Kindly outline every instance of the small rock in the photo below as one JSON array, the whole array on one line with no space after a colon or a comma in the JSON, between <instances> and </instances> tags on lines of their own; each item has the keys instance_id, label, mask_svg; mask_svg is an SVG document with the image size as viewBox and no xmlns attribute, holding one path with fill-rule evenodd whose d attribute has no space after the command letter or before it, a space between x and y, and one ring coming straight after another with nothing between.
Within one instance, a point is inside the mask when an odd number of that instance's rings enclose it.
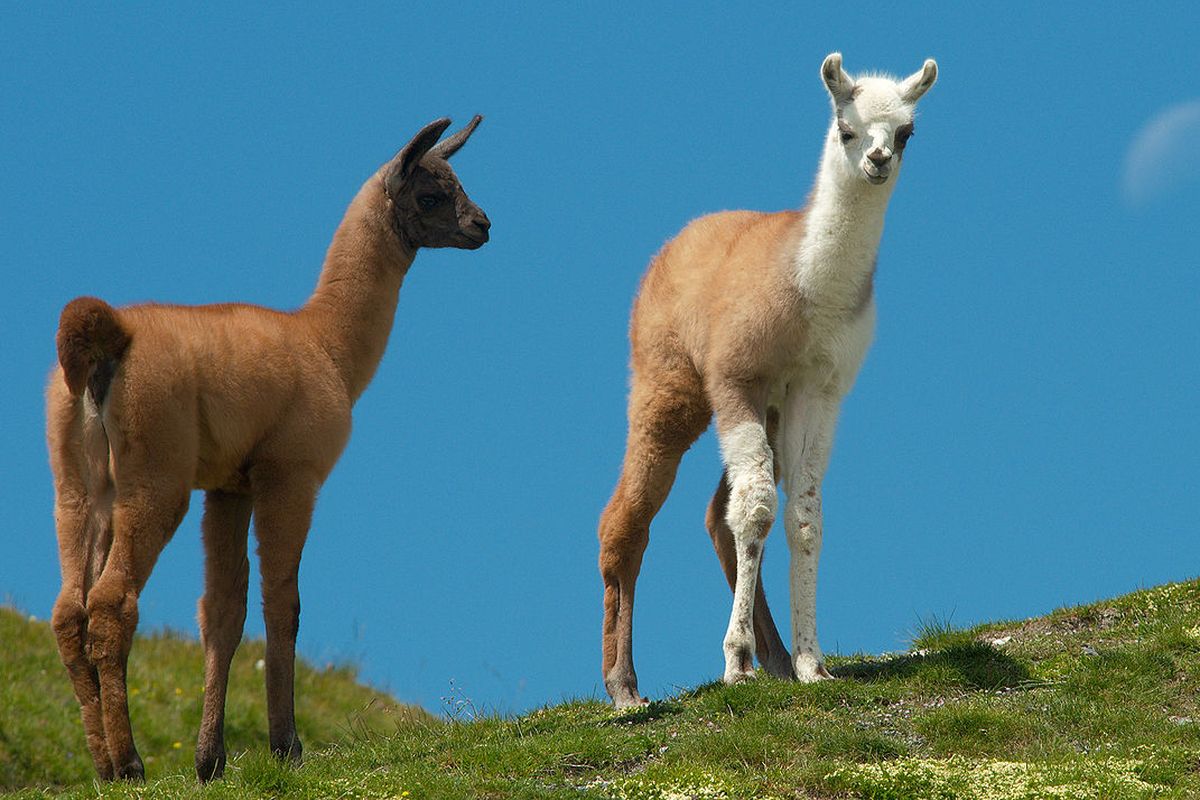
<instances>
[{"instance_id":1,"label":"small rock","mask_svg":"<svg viewBox=\"0 0 1200 800\"><path fill-rule=\"evenodd\" d=\"M1082 650L1083 654L1089 656L1098 656L1099 654L1096 649L1089 645L1083 645Z\"/></svg>"},{"instance_id":2,"label":"small rock","mask_svg":"<svg viewBox=\"0 0 1200 800\"><path fill-rule=\"evenodd\" d=\"M265 668L265 661L262 659L258 659L255 664L255 669L258 671L263 671Z\"/></svg>"},{"instance_id":3,"label":"small rock","mask_svg":"<svg viewBox=\"0 0 1200 800\"><path fill-rule=\"evenodd\" d=\"M1001 647L1008 643L1012 639L1011 635L1002 637L988 640L990 644L997 647Z\"/></svg>"}]
</instances>

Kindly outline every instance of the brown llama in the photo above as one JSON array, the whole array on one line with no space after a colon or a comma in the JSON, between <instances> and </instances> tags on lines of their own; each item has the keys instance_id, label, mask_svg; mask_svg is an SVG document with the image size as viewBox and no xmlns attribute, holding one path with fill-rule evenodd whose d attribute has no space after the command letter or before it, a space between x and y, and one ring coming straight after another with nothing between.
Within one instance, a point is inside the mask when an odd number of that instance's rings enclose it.
<instances>
[{"instance_id":1,"label":"brown llama","mask_svg":"<svg viewBox=\"0 0 1200 800\"><path fill-rule=\"evenodd\" d=\"M333 237L315 290L305 305L291 314L245 304L186 306L147 304L116 309L96 298L80 297L63 308L57 338L59 362L47 390L47 434L55 488L55 514L63 584L51 617L58 645L81 708L88 748L101 779L144 779L144 767L132 737L126 689L127 660L138 619L138 598L161 551L185 515L192 489L204 489L205 588L198 615L205 660L204 704L194 764L201 782L222 776L225 766L224 709L230 662L243 633L248 587L247 538L252 515L260 560L266 641L265 675L271 751L298 763L302 750L295 728L293 685L295 644L299 619L298 568L318 490L332 469L350 435L352 406L370 382L385 349L404 277L419 247L478 248L488 240L489 219L465 194L447 160L464 144L482 118L477 115L464 129L438 144L451 120L431 122L362 186Z\"/></svg>"},{"instance_id":2,"label":"brown llama","mask_svg":"<svg viewBox=\"0 0 1200 800\"><path fill-rule=\"evenodd\" d=\"M714 416L725 469L707 512L707 527L735 598L724 645L726 683L752 678L754 654L770 674L810 681L828 678L815 631L815 579L822 534L820 486L828 462L838 408L860 368L874 329L873 276L885 211L913 124L915 104L936 81L936 63L928 59L921 70L901 81L878 77L852 78L843 71L840 53L825 58L820 73L834 105L815 186L805 210L774 213L739 211L714 214L693 221L654 258L641 283L631 319L631 383L627 448L619 483L599 522L600 568L604 585L602 672L607 691L618 707L642 704L633 664L632 631L634 591L652 520L670 491L680 459ZM780 476L787 499L784 520L791 557L792 654L790 658L771 617L759 578L763 545L775 517Z\"/></svg>"}]
</instances>

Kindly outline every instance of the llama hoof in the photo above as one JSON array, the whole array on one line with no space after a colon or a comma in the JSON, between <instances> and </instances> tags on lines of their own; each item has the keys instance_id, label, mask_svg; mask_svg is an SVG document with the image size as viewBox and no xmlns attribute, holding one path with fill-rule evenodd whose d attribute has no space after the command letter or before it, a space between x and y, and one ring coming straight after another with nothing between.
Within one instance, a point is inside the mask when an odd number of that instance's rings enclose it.
<instances>
[{"instance_id":1,"label":"llama hoof","mask_svg":"<svg viewBox=\"0 0 1200 800\"><path fill-rule=\"evenodd\" d=\"M284 740L288 743L272 744L271 750L274 756L281 761L288 762L298 766L302 760L302 754L303 748L300 740L294 732Z\"/></svg>"},{"instance_id":2,"label":"llama hoof","mask_svg":"<svg viewBox=\"0 0 1200 800\"><path fill-rule=\"evenodd\" d=\"M825 666L822 661L810 655L805 654L797 657L795 663L795 678L802 683L814 683L819 681L836 679Z\"/></svg>"},{"instance_id":3,"label":"llama hoof","mask_svg":"<svg viewBox=\"0 0 1200 800\"><path fill-rule=\"evenodd\" d=\"M226 764L226 753L222 751L209 753L203 755L198 751L196 755L195 766L197 777L201 784L222 778Z\"/></svg>"},{"instance_id":4,"label":"llama hoof","mask_svg":"<svg viewBox=\"0 0 1200 800\"><path fill-rule=\"evenodd\" d=\"M725 668L723 678L724 683L731 685L755 679L753 647L753 638L746 633L732 633L727 634L723 647L725 658Z\"/></svg>"},{"instance_id":5,"label":"llama hoof","mask_svg":"<svg viewBox=\"0 0 1200 800\"><path fill-rule=\"evenodd\" d=\"M145 781L145 772L143 763L140 757L135 753L132 759L123 765L115 768L115 779L120 780L140 783Z\"/></svg>"},{"instance_id":6,"label":"llama hoof","mask_svg":"<svg viewBox=\"0 0 1200 800\"><path fill-rule=\"evenodd\" d=\"M615 709L620 710L649 706L649 701L639 695L636 686L636 681L611 680L606 682L606 689L612 700Z\"/></svg>"},{"instance_id":7,"label":"llama hoof","mask_svg":"<svg viewBox=\"0 0 1200 800\"><path fill-rule=\"evenodd\" d=\"M726 647L726 665L723 680L727 685L733 685L750 681L756 677L753 666L753 659L750 647L730 645Z\"/></svg>"},{"instance_id":8,"label":"llama hoof","mask_svg":"<svg viewBox=\"0 0 1200 800\"><path fill-rule=\"evenodd\" d=\"M723 677L723 682L728 685L734 685L751 682L756 679L757 676L753 669L747 670L732 669L734 670L727 669Z\"/></svg>"},{"instance_id":9,"label":"llama hoof","mask_svg":"<svg viewBox=\"0 0 1200 800\"><path fill-rule=\"evenodd\" d=\"M621 709L644 707L650 703L638 693L636 675L627 667L623 668L619 665L610 670L605 680L605 687L607 692L612 699L615 709Z\"/></svg>"},{"instance_id":10,"label":"llama hoof","mask_svg":"<svg viewBox=\"0 0 1200 800\"><path fill-rule=\"evenodd\" d=\"M630 693L623 696L613 698L613 705L616 710L624 710L634 708L641 708L649 705L649 701L635 693Z\"/></svg>"}]
</instances>

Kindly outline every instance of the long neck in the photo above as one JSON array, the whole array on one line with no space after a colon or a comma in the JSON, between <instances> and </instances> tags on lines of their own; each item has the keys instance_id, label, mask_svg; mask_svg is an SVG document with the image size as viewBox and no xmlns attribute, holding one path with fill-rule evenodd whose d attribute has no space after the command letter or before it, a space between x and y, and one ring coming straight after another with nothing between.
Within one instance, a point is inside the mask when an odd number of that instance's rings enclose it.
<instances>
[{"instance_id":1,"label":"long neck","mask_svg":"<svg viewBox=\"0 0 1200 800\"><path fill-rule=\"evenodd\" d=\"M359 397L371 380L384 352L392 326L400 288L416 252L401 242L392 225L388 201L379 176L372 176L353 200L334 236L315 290L298 315L307 320L318 339L335 363L352 401Z\"/></svg>"},{"instance_id":2,"label":"long neck","mask_svg":"<svg viewBox=\"0 0 1200 800\"><path fill-rule=\"evenodd\" d=\"M799 288L813 299L831 305L857 307L870 299L876 258L883 229L885 212L899 172L898 165L885 185L870 185L857 172L859 167L846 164L836 127L830 126L817 177L807 210L804 233L795 262L795 278Z\"/></svg>"}]
</instances>

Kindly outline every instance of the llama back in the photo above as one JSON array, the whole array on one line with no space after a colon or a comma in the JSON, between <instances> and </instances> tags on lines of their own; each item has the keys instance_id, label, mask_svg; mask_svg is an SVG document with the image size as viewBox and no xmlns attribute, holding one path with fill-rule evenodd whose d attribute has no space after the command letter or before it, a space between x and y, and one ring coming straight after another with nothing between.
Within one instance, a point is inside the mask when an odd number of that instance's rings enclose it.
<instances>
[{"instance_id":1,"label":"llama back","mask_svg":"<svg viewBox=\"0 0 1200 800\"><path fill-rule=\"evenodd\" d=\"M664 341L677 341L699 370L704 371L703 354L735 347L737 343L723 341L731 336L758 336L793 309L786 263L803 230L803 213L795 211L765 212L739 210L718 212L693 220L653 258L640 287L631 322L631 335L635 363L642 357L656 357L649 350L660 350ZM779 290L764 293L772 302L763 303L764 288L779 283Z\"/></svg>"},{"instance_id":2,"label":"llama back","mask_svg":"<svg viewBox=\"0 0 1200 800\"><path fill-rule=\"evenodd\" d=\"M306 452L310 447L340 453L341 443L329 445L326 429L336 428L336 439L343 440L349 408L345 390L329 357L299 316L248 304L187 305L147 304L120 308L118 313L134 338L122 361L104 409L107 420L137 413L141 421L135 435L146 436L151 429L158 445L186 455L195 468L189 479L195 489L244 490L244 465L262 446L289 426L303 427L290 442L287 458L319 460L321 468L331 468L336 455L317 456Z\"/></svg>"}]
</instances>

